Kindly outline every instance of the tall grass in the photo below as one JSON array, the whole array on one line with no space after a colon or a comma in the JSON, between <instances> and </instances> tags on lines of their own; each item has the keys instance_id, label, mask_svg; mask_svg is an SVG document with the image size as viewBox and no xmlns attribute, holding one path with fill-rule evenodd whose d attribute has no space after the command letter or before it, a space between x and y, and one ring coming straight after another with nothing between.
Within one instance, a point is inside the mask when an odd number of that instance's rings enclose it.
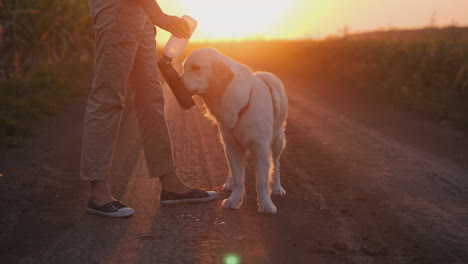
<instances>
[{"instance_id":1,"label":"tall grass","mask_svg":"<svg viewBox=\"0 0 468 264\"><path fill-rule=\"evenodd\" d=\"M93 35L88 6L88 1L76 0L0 0L0 145L15 146L21 145L22 138L28 134L37 121L48 115L56 113L74 97L82 96L83 92L79 84L83 77L89 79L90 65L82 63L85 56L91 57L93 45Z\"/></svg>"},{"instance_id":2,"label":"tall grass","mask_svg":"<svg viewBox=\"0 0 468 264\"><path fill-rule=\"evenodd\" d=\"M90 19L87 1L75 0L0 0L0 25L4 34L0 44L0 69L7 78L12 74L19 74L38 64L55 63L76 58L83 54L92 54L93 35L90 29Z\"/></svg>"}]
</instances>

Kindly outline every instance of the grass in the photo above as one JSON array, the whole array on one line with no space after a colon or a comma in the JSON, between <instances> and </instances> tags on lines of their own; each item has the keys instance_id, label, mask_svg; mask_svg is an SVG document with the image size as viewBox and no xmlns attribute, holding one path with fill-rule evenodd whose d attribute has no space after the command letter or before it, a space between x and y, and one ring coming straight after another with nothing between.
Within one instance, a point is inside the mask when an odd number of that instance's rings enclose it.
<instances>
[{"instance_id":1,"label":"grass","mask_svg":"<svg viewBox=\"0 0 468 264\"><path fill-rule=\"evenodd\" d=\"M461 127L468 128L468 40L455 38L425 38L406 40L338 38L319 41L274 41L207 43L197 43L190 45L188 52L201 47L210 46L235 59L250 66L255 70L266 70L284 76L302 79L329 89L357 94L364 93L376 96L380 100L384 100L409 107L443 120L450 120Z\"/></svg>"},{"instance_id":2,"label":"grass","mask_svg":"<svg viewBox=\"0 0 468 264\"><path fill-rule=\"evenodd\" d=\"M84 89L81 80L86 79L90 72L90 65L70 64L58 64L47 67L43 67L36 69L21 76L21 78L15 78L4 81L0 81L0 146L15 147L21 146L22 139L28 135L33 127L41 120L47 116L53 115L61 111L65 105L75 98L82 97L86 94L87 89Z\"/></svg>"}]
</instances>

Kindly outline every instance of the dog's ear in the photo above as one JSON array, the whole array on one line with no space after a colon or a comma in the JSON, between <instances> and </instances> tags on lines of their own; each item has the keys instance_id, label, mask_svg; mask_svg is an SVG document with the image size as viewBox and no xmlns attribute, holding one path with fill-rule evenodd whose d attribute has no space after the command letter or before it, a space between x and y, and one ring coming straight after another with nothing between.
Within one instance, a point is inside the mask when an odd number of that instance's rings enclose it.
<instances>
[{"instance_id":1,"label":"dog's ear","mask_svg":"<svg viewBox=\"0 0 468 264\"><path fill-rule=\"evenodd\" d=\"M232 71L226 63L222 61L218 61L213 64L213 69L212 73L210 86L214 93L219 96L218 98L222 97L225 91L228 84L232 81L234 77L234 73Z\"/></svg>"}]
</instances>

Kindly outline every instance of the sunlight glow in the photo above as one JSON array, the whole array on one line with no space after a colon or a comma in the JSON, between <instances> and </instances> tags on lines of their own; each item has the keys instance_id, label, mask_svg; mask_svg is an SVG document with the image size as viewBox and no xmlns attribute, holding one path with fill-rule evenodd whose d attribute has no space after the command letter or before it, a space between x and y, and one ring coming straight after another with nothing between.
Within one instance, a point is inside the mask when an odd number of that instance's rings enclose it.
<instances>
[{"instance_id":1,"label":"sunlight glow","mask_svg":"<svg viewBox=\"0 0 468 264\"><path fill-rule=\"evenodd\" d=\"M179 16L187 14L194 18L198 21L198 27L192 37L192 41L244 40L249 39L286 39L319 38L341 34L343 28L349 28L351 33L394 28L415 28L428 26L432 17L436 21L438 26L445 26L449 24L468 25L468 19L466 12L468 5L468 0L453 0L447 1L437 0L326 0L201 0L157 0L166 13ZM158 30L158 40L163 45L171 35L162 30Z\"/></svg>"},{"instance_id":2,"label":"sunlight glow","mask_svg":"<svg viewBox=\"0 0 468 264\"><path fill-rule=\"evenodd\" d=\"M238 0L234 1L230 0L200 0L196 1L190 0L179 0L180 4L185 7L190 15L198 20L198 33L200 38L215 39L240 39L261 37L264 32L269 30L281 21L290 2L282 0Z\"/></svg>"}]
</instances>

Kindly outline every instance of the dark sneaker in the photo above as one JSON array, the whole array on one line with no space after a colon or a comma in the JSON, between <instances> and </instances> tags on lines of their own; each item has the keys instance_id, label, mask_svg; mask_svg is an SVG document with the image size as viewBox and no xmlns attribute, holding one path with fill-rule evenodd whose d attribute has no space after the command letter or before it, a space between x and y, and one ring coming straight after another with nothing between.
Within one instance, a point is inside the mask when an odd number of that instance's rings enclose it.
<instances>
[{"instance_id":1,"label":"dark sneaker","mask_svg":"<svg viewBox=\"0 0 468 264\"><path fill-rule=\"evenodd\" d=\"M96 205L91 199L88 202L87 208L86 209L88 213L95 214L103 216L112 217L126 217L130 216L134 214L135 210L125 205L118 201L113 201L108 203L101 206Z\"/></svg>"},{"instance_id":2,"label":"dark sneaker","mask_svg":"<svg viewBox=\"0 0 468 264\"><path fill-rule=\"evenodd\" d=\"M211 201L218 198L218 194L213 191L203 191L196 188L189 192L184 194L173 193L162 189L160 203L166 205L186 203L198 203Z\"/></svg>"}]
</instances>

